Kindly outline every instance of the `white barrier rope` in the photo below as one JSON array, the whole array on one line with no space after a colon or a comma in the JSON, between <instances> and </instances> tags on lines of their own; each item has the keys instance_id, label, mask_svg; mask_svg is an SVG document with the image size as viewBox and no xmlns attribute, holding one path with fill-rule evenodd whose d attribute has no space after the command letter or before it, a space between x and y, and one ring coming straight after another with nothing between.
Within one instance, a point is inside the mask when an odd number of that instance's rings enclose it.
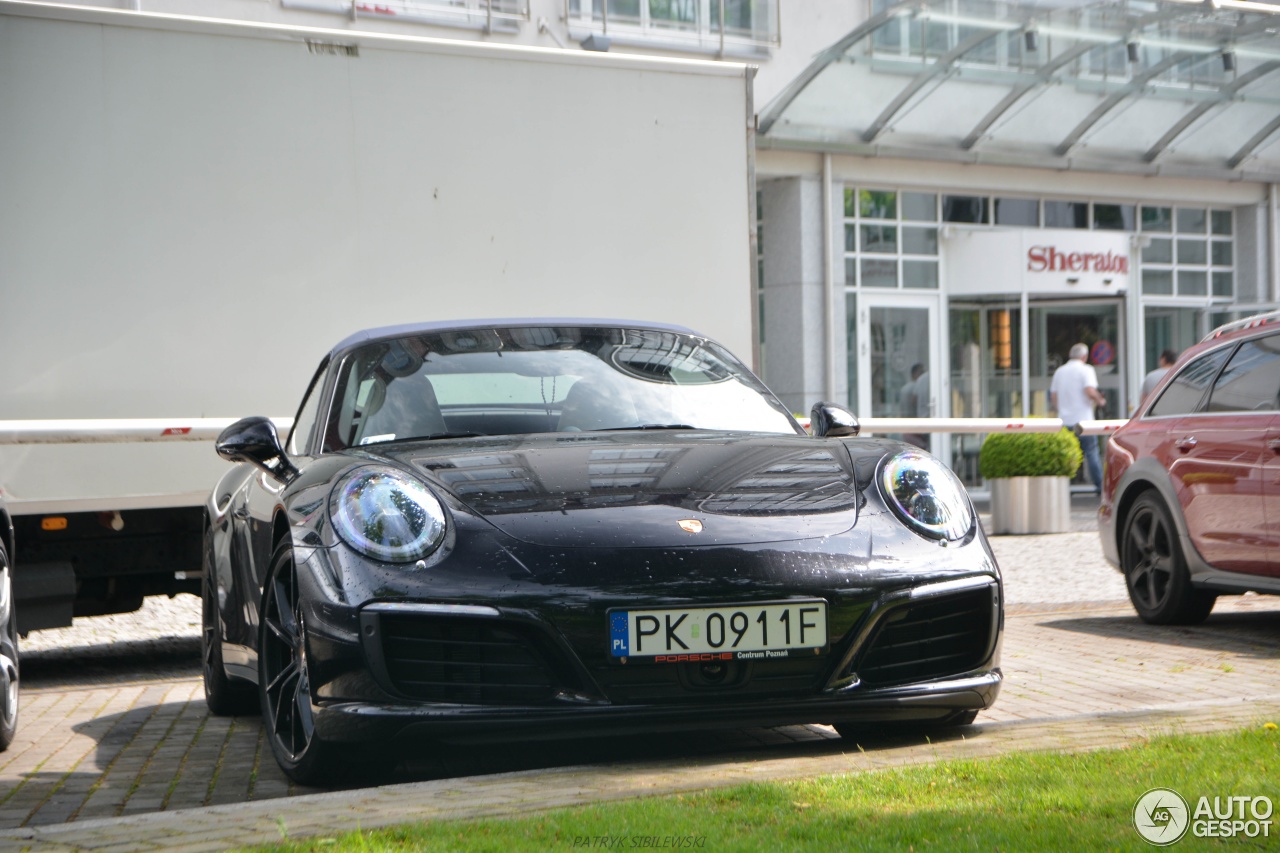
<instances>
[{"instance_id":1,"label":"white barrier rope","mask_svg":"<svg viewBox=\"0 0 1280 853\"><path fill-rule=\"evenodd\" d=\"M16 420L0 421L0 445L115 443L194 441L213 441L221 431L234 422L235 418L197 418L193 419L112 419ZM859 418L862 436L908 433L984 434L1006 432L1053 432L1063 428L1063 422L1056 418ZM1125 423L1125 419L1084 421L1080 426L1083 435L1109 434ZM272 418L281 433L292 427L293 417ZM808 429L808 418L801 418L800 423Z\"/></svg>"}]
</instances>

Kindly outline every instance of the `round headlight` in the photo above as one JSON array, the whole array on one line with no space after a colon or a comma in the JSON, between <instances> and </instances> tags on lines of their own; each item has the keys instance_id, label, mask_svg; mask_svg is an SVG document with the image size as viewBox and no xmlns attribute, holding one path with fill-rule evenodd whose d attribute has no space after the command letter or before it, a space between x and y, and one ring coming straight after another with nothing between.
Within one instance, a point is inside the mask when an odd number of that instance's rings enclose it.
<instances>
[{"instance_id":1,"label":"round headlight","mask_svg":"<svg viewBox=\"0 0 1280 853\"><path fill-rule=\"evenodd\" d=\"M889 504L916 531L931 538L955 541L967 535L973 523L971 507L963 486L948 468L932 456L916 451L904 451L889 459L883 467L881 483Z\"/></svg>"},{"instance_id":2,"label":"round headlight","mask_svg":"<svg viewBox=\"0 0 1280 853\"><path fill-rule=\"evenodd\" d=\"M440 543L446 531L445 511L434 495L422 484L396 471L376 468L361 468L352 472L339 482L330 497L330 513L334 528L343 541L362 554L382 561L400 563L417 560L433 551Z\"/></svg>"}]
</instances>

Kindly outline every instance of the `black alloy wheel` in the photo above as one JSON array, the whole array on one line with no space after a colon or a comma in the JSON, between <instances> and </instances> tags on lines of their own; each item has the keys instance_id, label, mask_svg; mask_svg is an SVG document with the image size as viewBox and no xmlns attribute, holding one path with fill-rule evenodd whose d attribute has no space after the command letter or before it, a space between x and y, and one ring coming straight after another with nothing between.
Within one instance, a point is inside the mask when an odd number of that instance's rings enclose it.
<instances>
[{"instance_id":1,"label":"black alloy wheel","mask_svg":"<svg viewBox=\"0 0 1280 853\"><path fill-rule=\"evenodd\" d=\"M1136 500L1127 517L1120 546L1121 564L1130 598L1140 618L1151 624L1198 624L1206 618L1214 605L1217 595L1192 587L1171 514L1162 499L1154 492L1148 491Z\"/></svg>"},{"instance_id":2,"label":"black alloy wheel","mask_svg":"<svg viewBox=\"0 0 1280 853\"><path fill-rule=\"evenodd\" d=\"M243 680L230 678L226 673L223 659L221 621L218 603L211 532L206 523L204 538L202 565L202 624L201 643L203 686L207 706L213 714L220 716L238 716L258 713L260 707L256 689L251 683Z\"/></svg>"},{"instance_id":3,"label":"black alloy wheel","mask_svg":"<svg viewBox=\"0 0 1280 853\"><path fill-rule=\"evenodd\" d=\"M0 541L0 613L5 614L4 624L0 628L0 700L0 751L7 749L13 741L17 731L19 707L19 670L18 637L15 602L13 597L12 576L4 543Z\"/></svg>"},{"instance_id":4,"label":"black alloy wheel","mask_svg":"<svg viewBox=\"0 0 1280 853\"><path fill-rule=\"evenodd\" d=\"M277 545L263 592L259 630L259 688L263 721L273 753L285 774L299 784L331 786L341 781L337 774L338 766L332 755L332 746L317 738L312 708L307 664L305 627L302 616L297 571L290 542L286 540Z\"/></svg>"}]
</instances>

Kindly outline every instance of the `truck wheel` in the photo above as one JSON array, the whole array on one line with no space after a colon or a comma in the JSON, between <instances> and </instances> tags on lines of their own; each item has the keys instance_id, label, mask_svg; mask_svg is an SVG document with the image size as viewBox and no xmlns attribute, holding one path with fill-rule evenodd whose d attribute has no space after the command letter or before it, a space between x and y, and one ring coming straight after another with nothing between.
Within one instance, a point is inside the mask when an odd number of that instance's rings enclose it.
<instances>
[{"instance_id":1,"label":"truck wheel","mask_svg":"<svg viewBox=\"0 0 1280 853\"><path fill-rule=\"evenodd\" d=\"M226 673L222 655L221 621L213 572L212 538L206 526L203 551L202 596L202 663L204 692L207 706L213 714L220 716L239 716L257 713L259 709L257 694L253 685L243 680L230 678Z\"/></svg>"},{"instance_id":2,"label":"truck wheel","mask_svg":"<svg viewBox=\"0 0 1280 853\"><path fill-rule=\"evenodd\" d=\"M0 613L4 614L4 623L0 628L0 751L7 749L15 737L18 722L19 700L19 661L16 610L12 592L12 578L6 550L0 541Z\"/></svg>"},{"instance_id":3,"label":"truck wheel","mask_svg":"<svg viewBox=\"0 0 1280 853\"><path fill-rule=\"evenodd\" d=\"M285 540L277 546L263 592L259 625L259 688L263 721L273 753L285 774L299 784L332 786L343 779L341 764L334 755L334 746L320 739L316 733L312 709L306 650L306 635L296 569L290 541Z\"/></svg>"},{"instance_id":4,"label":"truck wheel","mask_svg":"<svg viewBox=\"0 0 1280 853\"><path fill-rule=\"evenodd\" d=\"M1152 624L1198 624L1206 618L1214 605L1217 596L1192 586L1171 514L1161 498L1154 492L1148 491L1136 500L1126 520L1120 547L1121 565L1131 601L1141 619Z\"/></svg>"}]
</instances>

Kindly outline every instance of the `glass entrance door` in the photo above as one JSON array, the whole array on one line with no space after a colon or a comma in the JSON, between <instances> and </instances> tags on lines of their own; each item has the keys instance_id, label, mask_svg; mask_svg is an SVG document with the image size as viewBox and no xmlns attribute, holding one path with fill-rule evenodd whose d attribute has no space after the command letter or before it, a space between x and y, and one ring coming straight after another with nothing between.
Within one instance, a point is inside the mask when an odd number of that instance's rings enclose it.
<instances>
[{"instance_id":1,"label":"glass entrance door","mask_svg":"<svg viewBox=\"0 0 1280 853\"><path fill-rule=\"evenodd\" d=\"M1128 415L1125 406L1125 369L1123 364L1124 342L1120 300L1103 301L1035 302L1031 304L1029 314L1030 368L1030 416L1046 416L1050 414L1049 387L1054 371L1067 360L1070 347L1076 343L1085 343L1090 349L1089 364L1095 368L1099 382L1099 389L1107 400L1105 411L1096 412L1098 417L1123 417Z\"/></svg>"},{"instance_id":2,"label":"glass entrance door","mask_svg":"<svg viewBox=\"0 0 1280 853\"><path fill-rule=\"evenodd\" d=\"M1066 360L1071 346L1079 341L1089 345L1100 388L1108 400L1105 415L1122 418L1125 380L1122 301L1116 299L1103 300L1035 301L1029 302L1024 336L1022 301L952 302L949 311L949 374L950 416L959 417L1025 418L1050 416L1048 389L1054 370ZM949 438L949 463L967 486L979 485L978 457L982 436L957 434Z\"/></svg>"},{"instance_id":3,"label":"glass entrance door","mask_svg":"<svg viewBox=\"0 0 1280 853\"><path fill-rule=\"evenodd\" d=\"M864 290L858 313L858 340L862 342L857 362L859 398L857 411L868 413L870 417L931 417L941 415L938 351L937 299L930 297L913 297L897 295L891 298L866 295ZM926 433L908 433L895 436L936 452L943 449L940 441Z\"/></svg>"}]
</instances>

